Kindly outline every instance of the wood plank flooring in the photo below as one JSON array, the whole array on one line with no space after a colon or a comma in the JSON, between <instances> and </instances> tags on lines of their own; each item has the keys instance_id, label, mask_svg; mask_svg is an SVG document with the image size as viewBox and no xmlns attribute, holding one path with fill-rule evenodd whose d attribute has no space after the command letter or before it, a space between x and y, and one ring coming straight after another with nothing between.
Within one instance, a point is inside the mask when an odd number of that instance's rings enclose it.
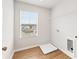
<instances>
[{"instance_id":1,"label":"wood plank flooring","mask_svg":"<svg viewBox=\"0 0 79 59\"><path fill-rule=\"evenodd\" d=\"M72 59L69 57L65 54L59 50L57 50L46 55L43 54L40 48L41 47L37 47L33 48L21 51L17 52L14 53L13 59Z\"/></svg>"}]
</instances>

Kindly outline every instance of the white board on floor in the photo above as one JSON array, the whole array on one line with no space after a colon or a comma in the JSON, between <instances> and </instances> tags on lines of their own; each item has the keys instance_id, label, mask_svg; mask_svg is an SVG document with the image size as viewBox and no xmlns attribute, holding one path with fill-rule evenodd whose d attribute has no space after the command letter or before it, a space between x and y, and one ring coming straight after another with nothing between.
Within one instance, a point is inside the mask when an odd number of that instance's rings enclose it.
<instances>
[{"instance_id":1,"label":"white board on floor","mask_svg":"<svg viewBox=\"0 0 79 59\"><path fill-rule=\"evenodd\" d=\"M57 48L51 44L43 44L45 45L40 45L40 47L43 53L46 54L47 54L56 50L57 50Z\"/></svg>"}]
</instances>

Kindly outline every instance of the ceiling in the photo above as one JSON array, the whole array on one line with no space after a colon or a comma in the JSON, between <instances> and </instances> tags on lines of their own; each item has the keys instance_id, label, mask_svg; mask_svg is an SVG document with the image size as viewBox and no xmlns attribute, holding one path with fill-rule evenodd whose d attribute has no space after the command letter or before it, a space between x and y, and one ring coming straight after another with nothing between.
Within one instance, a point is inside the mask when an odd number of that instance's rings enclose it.
<instances>
[{"instance_id":1,"label":"ceiling","mask_svg":"<svg viewBox=\"0 0 79 59\"><path fill-rule=\"evenodd\" d=\"M19 1L31 4L43 7L47 8L51 8L61 0L16 0Z\"/></svg>"}]
</instances>

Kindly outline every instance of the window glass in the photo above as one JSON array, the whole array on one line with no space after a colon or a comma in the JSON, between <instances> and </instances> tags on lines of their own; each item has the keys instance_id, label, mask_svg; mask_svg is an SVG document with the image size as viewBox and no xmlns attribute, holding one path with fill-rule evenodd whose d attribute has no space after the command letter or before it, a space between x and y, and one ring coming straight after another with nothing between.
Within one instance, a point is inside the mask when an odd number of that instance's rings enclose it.
<instances>
[{"instance_id":1,"label":"window glass","mask_svg":"<svg viewBox=\"0 0 79 59\"><path fill-rule=\"evenodd\" d=\"M37 29L38 25L38 13L34 12L26 11L20 11L20 29L21 35L26 36L34 35L38 35L38 27Z\"/></svg>"}]
</instances>

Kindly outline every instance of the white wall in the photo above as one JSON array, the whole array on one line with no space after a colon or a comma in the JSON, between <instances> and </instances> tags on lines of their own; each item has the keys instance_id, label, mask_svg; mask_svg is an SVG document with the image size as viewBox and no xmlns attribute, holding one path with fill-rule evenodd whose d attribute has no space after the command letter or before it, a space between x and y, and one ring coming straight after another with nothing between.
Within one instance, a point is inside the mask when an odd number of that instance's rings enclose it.
<instances>
[{"instance_id":1,"label":"white wall","mask_svg":"<svg viewBox=\"0 0 79 59\"><path fill-rule=\"evenodd\" d=\"M3 6L2 5L3 9L3 36L2 43L2 47L7 47L7 50L2 52L3 54L3 59L12 59L12 56L14 48L13 44L14 42L13 43L14 33L13 35L14 31L13 28L14 30L13 26L14 28L13 24L14 26L14 8L13 4L14 6L14 1L12 0L2 0Z\"/></svg>"},{"instance_id":2,"label":"white wall","mask_svg":"<svg viewBox=\"0 0 79 59\"><path fill-rule=\"evenodd\" d=\"M14 42L15 46L15 50L16 50L28 47L29 46L31 46L41 44L48 43L50 39L50 10L45 8L39 7L32 5L20 2L15 1L15 44ZM31 11L40 13L39 14L38 27L39 31L38 29L38 33L39 33L37 37L36 36L30 37L24 37L20 38L20 25L19 27L20 23L20 10Z\"/></svg>"},{"instance_id":3,"label":"white wall","mask_svg":"<svg viewBox=\"0 0 79 59\"><path fill-rule=\"evenodd\" d=\"M60 2L60 3L56 5L56 6L52 8L52 21L51 22L52 26L51 24L52 29L51 27L52 32L52 36L51 34L52 40L52 44L53 44L57 47L65 51L67 51L67 39L70 38L68 39L74 40L75 39L75 35L77 35L77 21L76 17L77 19L76 15L77 17L76 12L76 0L63 0L61 1ZM60 32L55 31L58 29Z\"/></svg>"}]
</instances>

